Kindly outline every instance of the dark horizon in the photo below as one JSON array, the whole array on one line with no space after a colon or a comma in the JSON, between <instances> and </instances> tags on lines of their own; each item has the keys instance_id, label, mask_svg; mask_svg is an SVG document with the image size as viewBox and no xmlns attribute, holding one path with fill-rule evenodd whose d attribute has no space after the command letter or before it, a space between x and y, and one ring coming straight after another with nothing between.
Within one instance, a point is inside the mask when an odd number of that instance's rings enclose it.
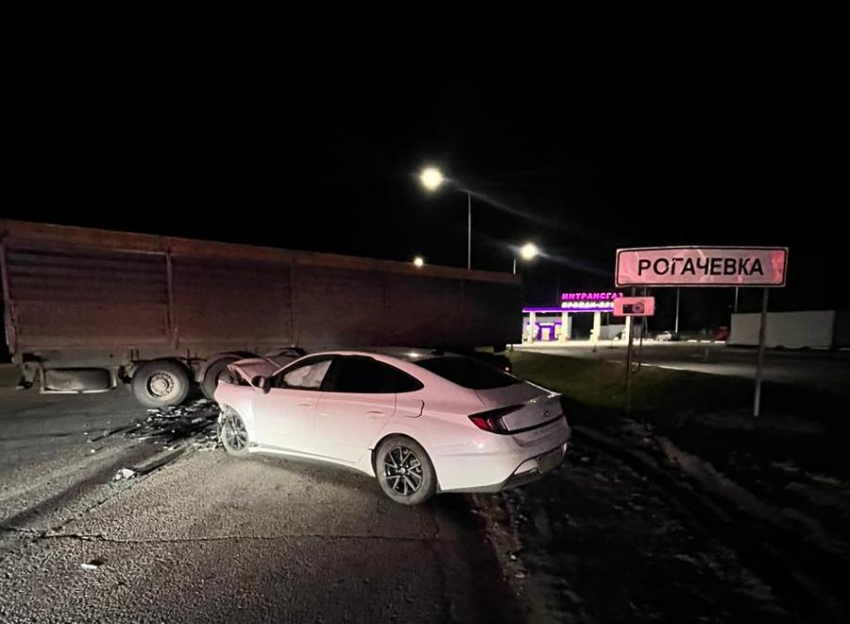
<instances>
[{"instance_id":1,"label":"dark horizon","mask_svg":"<svg viewBox=\"0 0 850 624\"><path fill-rule=\"evenodd\" d=\"M753 33L718 42L701 37L633 42L568 43L556 29L524 31L493 23L471 31L460 26L441 30L437 46L431 28L377 37L327 32L328 52L305 55L304 40L289 39L271 54L224 54L197 59L179 45L156 54L119 46L115 54L103 55L95 45L43 50L29 70L17 72L15 150L19 198L3 217L400 260L422 255L430 264L466 265L466 198L448 188L429 196L415 178L424 165L434 164L473 193L473 268L511 271L511 246L533 240L546 254L522 269L528 305L552 305L558 292L611 289L616 247L658 245L781 245L790 247L788 286L771 294L771 310L848 308L840 267L843 231L828 220L837 175L831 147L840 141L836 119L840 103L829 44L807 40L794 47ZM691 329L725 324L734 295L726 290L685 291L682 325ZM660 299L659 328L668 325L670 292L656 291ZM741 310L756 310L759 293L744 291Z\"/></svg>"}]
</instances>

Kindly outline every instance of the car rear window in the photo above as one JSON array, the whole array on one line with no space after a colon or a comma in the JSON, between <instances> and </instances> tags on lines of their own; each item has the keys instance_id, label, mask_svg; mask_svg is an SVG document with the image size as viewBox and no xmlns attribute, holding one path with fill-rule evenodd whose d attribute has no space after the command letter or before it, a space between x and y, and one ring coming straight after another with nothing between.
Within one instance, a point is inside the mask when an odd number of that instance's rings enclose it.
<instances>
[{"instance_id":1,"label":"car rear window","mask_svg":"<svg viewBox=\"0 0 850 624\"><path fill-rule=\"evenodd\" d=\"M489 365L470 358L450 356L448 357L439 357L415 362L421 367L451 382L466 388L477 390L482 390L506 387L521 382L517 378Z\"/></svg>"}]
</instances>

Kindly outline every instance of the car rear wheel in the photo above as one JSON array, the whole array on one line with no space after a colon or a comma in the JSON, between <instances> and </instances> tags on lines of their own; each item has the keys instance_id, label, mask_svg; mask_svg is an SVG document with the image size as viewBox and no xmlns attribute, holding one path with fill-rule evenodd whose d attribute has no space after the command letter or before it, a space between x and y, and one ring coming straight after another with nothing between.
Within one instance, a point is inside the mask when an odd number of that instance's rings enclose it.
<instances>
[{"instance_id":1,"label":"car rear wheel","mask_svg":"<svg viewBox=\"0 0 850 624\"><path fill-rule=\"evenodd\" d=\"M234 411L228 411L224 416L219 426L219 437L225 449L229 454L237 456L245 456L248 452L249 440L246 426L239 414Z\"/></svg>"},{"instance_id":2,"label":"car rear wheel","mask_svg":"<svg viewBox=\"0 0 850 624\"><path fill-rule=\"evenodd\" d=\"M432 464L424 448L413 439L403 436L392 436L381 442L376 451L375 460L376 475L381 488L390 499L403 505L415 505L425 502L435 494L437 486L436 475Z\"/></svg>"}]
</instances>

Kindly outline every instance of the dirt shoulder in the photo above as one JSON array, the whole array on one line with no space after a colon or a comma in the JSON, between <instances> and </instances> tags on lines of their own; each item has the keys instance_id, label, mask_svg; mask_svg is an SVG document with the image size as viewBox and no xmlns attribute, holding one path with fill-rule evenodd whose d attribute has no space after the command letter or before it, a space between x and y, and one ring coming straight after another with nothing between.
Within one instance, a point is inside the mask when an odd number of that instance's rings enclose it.
<instances>
[{"instance_id":1,"label":"dirt shoulder","mask_svg":"<svg viewBox=\"0 0 850 624\"><path fill-rule=\"evenodd\" d=\"M850 476L845 458L849 427L841 418L849 412L845 397L812 393L803 388L770 384L765 389L765 416L755 421L748 414L753 384L742 380L645 367L635 377L635 410L630 419L622 416L623 368L620 364L518 352L513 360L518 375L564 393L570 420L576 432L571 461L557 475L492 501L488 513L498 526L511 526L513 539L530 560L541 559L537 572L568 583L567 593L547 589L545 602L575 593L581 601L572 612L575 621L623 619L681 621L745 621L756 615L768 621L840 621L848 612L841 581L850 569ZM654 535L664 526L676 527L671 534L689 534L683 543ZM522 515L532 519L535 513L550 517L548 529L540 532L537 521L516 521ZM512 510L512 500L526 496L528 512ZM588 468L583 458L602 458L603 469ZM692 577L677 566L690 561ZM594 579L579 593L585 574ZM593 570L587 559L595 559L600 569Z\"/></svg>"}]
</instances>

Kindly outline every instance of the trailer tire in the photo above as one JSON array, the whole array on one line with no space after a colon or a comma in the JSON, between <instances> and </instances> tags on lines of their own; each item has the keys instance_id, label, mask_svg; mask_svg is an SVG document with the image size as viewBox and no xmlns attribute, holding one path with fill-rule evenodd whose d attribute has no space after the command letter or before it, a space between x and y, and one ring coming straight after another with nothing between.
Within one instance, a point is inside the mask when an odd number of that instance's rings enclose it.
<instances>
[{"instance_id":1,"label":"trailer tire","mask_svg":"<svg viewBox=\"0 0 850 624\"><path fill-rule=\"evenodd\" d=\"M182 366L176 362L168 360L153 360L142 365L134 374L132 380L132 388L135 396L140 403L150 408L158 408L177 405L185 401L190 389L190 382L188 371Z\"/></svg>"},{"instance_id":2,"label":"trailer tire","mask_svg":"<svg viewBox=\"0 0 850 624\"><path fill-rule=\"evenodd\" d=\"M229 372L227 368L228 365L239 360L237 357L223 357L209 366L205 372L201 385L201 389L204 395L208 399L213 400L215 390L220 379L227 376Z\"/></svg>"}]
</instances>

